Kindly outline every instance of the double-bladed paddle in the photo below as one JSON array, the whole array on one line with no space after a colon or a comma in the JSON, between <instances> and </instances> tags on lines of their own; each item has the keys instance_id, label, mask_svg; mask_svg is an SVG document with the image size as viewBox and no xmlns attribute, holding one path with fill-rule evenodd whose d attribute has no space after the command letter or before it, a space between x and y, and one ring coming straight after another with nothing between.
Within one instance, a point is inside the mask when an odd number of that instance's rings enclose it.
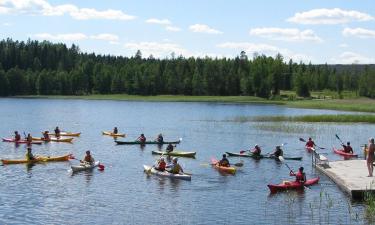
<instances>
[{"instance_id":1,"label":"double-bladed paddle","mask_svg":"<svg viewBox=\"0 0 375 225\"><path fill-rule=\"evenodd\" d=\"M304 139L300 137L299 140L302 142L306 142L304 143L308 142ZM315 144L315 146L323 150L324 149L325 149L327 148L321 147Z\"/></svg>"}]
</instances>

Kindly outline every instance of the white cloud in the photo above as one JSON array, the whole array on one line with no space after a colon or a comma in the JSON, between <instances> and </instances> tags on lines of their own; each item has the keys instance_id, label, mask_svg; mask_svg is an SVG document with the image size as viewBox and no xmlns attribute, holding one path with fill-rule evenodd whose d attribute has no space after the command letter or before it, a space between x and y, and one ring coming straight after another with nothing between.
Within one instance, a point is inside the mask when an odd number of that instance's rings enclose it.
<instances>
[{"instance_id":1,"label":"white cloud","mask_svg":"<svg viewBox=\"0 0 375 225\"><path fill-rule=\"evenodd\" d=\"M343 35L347 37L352 36L362 38L364 39L369 38L375 38L375 30L370 30L362 28L345 28L342 33Z\"/></svg>"},{"instance_id":2,"label":"white cloud","mask_svg":"<svg viewBox=\"0 0 375 225\"><path fill-rule=\"evenodd\" d=\"M322 39L316 35L313 31L309 29L300 31L299 29L285 28L279 28L272 27L268 28L255 28L250 30L250 35L263 37L266 38L273 40L292 41L307 41L322 42Z\"/></svg>"},{"instance_id":3,"label":"white cloud","mask_svg":"<svg viewBox=\"0 0 375 225\"><path fill-rule=\"evenodd\" d=\"M34 15L57 16L62 16L66 14L70 15L73 18L79 20L97 19L118 20L130 20L135 19L135 16L125 14L125 13L119 10L114 10L110 9L102 11L90 8L80 8L74 5L70 4L59 5L53 6L45 0L0 0L0 14L27 14Z\"/></svg>"},{"instance_id":4,"label":"white cloud","mask_svg":"<svg viewBox=\"0 0 375 225\"><path fill-rule=\"evenodd\" d=\"M375 19L371 15L357 11L351 10L344 10L339 8L329 9L323 8L321 9L315 9L308 11L296 13L293 17L287 19L286 21L301 24L341 24L348 23L352 21L369 21Z\"/></svg>"},{"instance_id":5,"label":"white cloud","mask_svg":"<svg viewBox=\"0 0 375 225\"><path fill-rule=\"evenodd\" d=\"M374 64L375 62L375 58L364 56L358 53L352 52L346 51L348 52L344 52L337 58L335 58L331 59L332 63L339 64Z\"/></svg>"},{"instance_id":6,"label":"white cloud","mask_svg":"<svg viewBox=\"0 0 375 225\"><path fill-rule=\"evenodd\" d=\"M141 51L144 57L149 57L147 56L152 55L155 57L159 58L163 57L168 56L173 52L177 55L176 56L180 55L184 55L185 56L190 55L190 53L179 45L174 43L168 43L148 42L129 42L124 45L125 48L135 52L139 49Z\"/></svg>"},{"instance_id":7,"label":"white cloud","mask_svg":"<svg viewBox=\"0 0 375 225\"><path fill-rule=\"evenodd\" d=\"M216 34L220 34L224 33L220 31L209 27L208 25L202 24L196 24L192 25L188 28L193 32L201 33Z\"/></svg>"},{"instance_id":8,"label":"white cloud","mask_svg":"<svg viewBox=\"0 0 375 225\"><path fill-rule=\"evenodd\" d=\"M343 43L338 46L341 48L345 48L349 47L349 45L345 43Z\"/></svg>"},{"instance_id":9,"label":"white cloud","mask_svg":"<svg viewBox=\"0 0 375 225\"><path fill-rule=\"evenodd\" d=\"M112 42L116 42L120 39L119 38L117 35L105 33L101 33L103 34L93 35L90 36L91 39L102 40Z\"/></svg>"},{"instance_id":10,"label":"white cloud","mask_svg":"<svg viewBox=\"0 0 375 225\"><path fill-rule=\"evenodd\" d=\"M167 26L166 29L168 31L178 32L181 31L181 28L173 26Z\"/></svg>"},{"instance_id":11,"label":"white cloud","mask_svg":"<svg viewBox=\"0 0 375 225\"><path fill-rule=\"evenodd\" d=\"M293 59L293 61L299 61L308 62L313 60L313 58L304 54L295 53L287 49L267 44L261 44L245 42L226 42L218 45L216 46L219 48L234 49L238 51L239 52L243 50L249 55L251 55L255 53L259 54L263 54L269 56L274 56L279 53L283 56L285 60Z\"/></svg>"},{"instance_id":12,"label":"white cloud","mask_svg":"<svg viewBox=\"0 0 375 225\"><path fill-rule=\"evenodd\" d=\"M12 23L6 22L2 23L2 26L6 26L7 27L12 26Z\"/></svg>"},{"instance_id":13,"label":"white cloud","mask_svg":"<svg viewBox=\"0 0 375 225\"><path fill-rule=\"evenodd\" d=\"M166 25L170 25L171 23L172 22L167 19L161 19L151 18L145 21L146 23L155 24Z\"/></svg>"},{"instance_id":14,"label":"white cloud","mask_svg":"<svg viewBox=\"0 0 375 225\"><path fill-rule=\"evenodd\" d=\"M55 35L47 33L40 33L33 35L33 36L39 39L45 40L62 41L79 41L83 40L88 39L88 36L82 33L78 33L62 34L57 34Z\"/></svg>"}]
</instances>

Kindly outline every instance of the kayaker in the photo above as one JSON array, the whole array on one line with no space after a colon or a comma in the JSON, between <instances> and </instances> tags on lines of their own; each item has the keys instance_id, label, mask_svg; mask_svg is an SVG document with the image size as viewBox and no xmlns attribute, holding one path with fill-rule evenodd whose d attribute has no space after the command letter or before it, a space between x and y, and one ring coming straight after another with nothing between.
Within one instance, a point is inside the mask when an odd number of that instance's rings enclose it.
<instances>
[{"instance_id":1,"label":"kayaker","mask_svg":"<svg viewBox=\"0 0 375 225\"><path fill-rule=\"evenodd\" d=\"M310 148L314 148L312 147L316 146L314 142L310 136L308 140L306 143L305 147Z\"/></svg>"},{"instance_id":2,"label":"kayaker","mask_svg":"<svg viewBox=\"0 0 375 225\"><path fill-rule=\"evenodd\" d=\"M169 166L167 166L171 168L170 169L168 172L175 174L183 173L183 169L182 168L178 163L178 158L176 157L174 157L172 161L172 164Z\"/></svg>"},{"instance_id":3,"label":"kayaker","mask_svg":"<svg viewBox=\"0 0 375 225\"><path fill-rule=\"evenodd\" d=\"M57 126L54 131L55 132L55 136L58 137L60 137L60 134L61 132L58 126Z\"/></svg>"},{"instance_id":4,"label":"kayaker","mask_svg":"<svg viewBox=\"0 0 375 225\"><path fill-rule=\"evenodd\" d=\"M161 132L155 140L156 141L159 143L163 143L163 134L162 136Z\"/></svg>"},{"instance_id":5,"label":"kayaker","mask_svg":"<svg viewBox=\"0 0 375 225\"><path fill-rule=\"evenodd\" d=\"M146 136L145 138L144 134L142 134L137 138L137 142L138 141L142 143L145 143L146 141Z\"/></svg>"},{"instance_id":6,"label":"kayaker","mask_svg":"<svg viewBox=\"0 0 375 225\"><path fill-rule=\"evenodd\" d=\"M168 153L172 152L174 148L172 144L171 143L169 144L168 145L166 149L167 154Z\"/></svg>"},{"instance_id":7,"label":"kayaker","mask_svg":"<svg viewBox=\"0 0 375 225\"><path fill-rule=\"evenodd\" d=\"M18 132L18 131L13 132L15 133L15 139L14 137L15 141L20 141L21 140L21 136Z\"/></svg>"},{"instance_id":8,"label":"kayaker","mask_svg":"<svg viewBox=\"0 0 375 225\"><path fill-rule=\"evenodd\" d=\"M165 171L166 165L166 163L163 157L161 157L159 161L158 159L158 163L155 167L155 169L161 171Z\"/></svg>"},{"instance_id":9,"label":"kayaker","mask_svg":"<svg viewBox=\"0 0 375 225\"><path fill-rule=\"evenodd\" d=\"M350 147L350 142L347 142L347 145L342 145L343 147L344 152L347 153L352 153L353 155L353 150L351 146Z\"/></svg>"},{"instance_id":10,"label":"kayaker","mask_svg":"<svg viewBox=\"0 0 375 225\"><path fill-rule=\"evenodd\" d=\"M252 154L256 156L260 156L261 154L261 149L257 144L253 147L255 148L251 151Z\"/></svg>"},{"instance_id":11,"label":"kayaker","mask_svg":"<svg viewBox=\"0 0 375 225\"><path fill-rule=\"evenodd\" d=\"M33 142L32 141L32 137L30 133L29 132L26 138L26 141L29 143Z\"/></svg>"},{"instance_id":12,"label":"kayaker","mask_svg":"<svg viewBox=\"0 0 375 225\"><path fill-rule=\"evenodd\" d=\"M94 158L92 156L90 151L86 151L86 155L83 160L80 160L81 163L94 164L95 162Z\"/></svg>"},{"instance_id":13,"label":"kayaker","mask_svg":"<svg viewBox=\"0 0 375 225\"><path fill-rule=\"evenodd\" d=\"M26 159L29 160L35 160L35 158L33 154L32 155L32 151L31 147L29 147L27 148Z\"/></svg>"},{"instance_id":14,"label":"kayaker","mask_svg":"<svg viewBox=\"0 0 375 225\"><path fill-rule=\"evenodd\" d=\"M49 131L44 131L43 134L43 140L48 141L50 140Z\"/></svg>"},{"instance_id":15,"label":"kayaker","mask_svg":"<svg viewBox=\"0 0 375 225\"><path fill-rule=\"evenodd\" d=\"M283 151L280 146L276 146L276 148L274 152L275 153L273 153L270 155L277 157L275 158L279 158L279 156L283 156Z\"/></svg>"},{"instance_id":16,"label":"kayaker","mask_svg":"<svg viewBox=\"0 0 375 225\"><path fill-rule=\"evenodd\" d=\"M373 169L374 155L375 149L374 138L370 138L369 141L369 143L367 157L366 162L367 160L367 165L369 174L368 177L372 177L373 175Z\"/></svg>"},{"instance_id":17,"label":"kayaker","mask_svg":"<svg viewBox=\"0 0 375 225\"><path fill-rule=\"evenodd\" d=\"M230 165L229 161L226 156L226 154L223 154L222 158L219 162L219 166L228 167L230 167Z\"/></svg>"},{"instance_id":18,"label":"kayaker","mask_svg":"<svg viewBox=\"0 0 375 225\"><path fill-rule=\"evenodd\" d=\"M116 127L114 127L113 132L114 134L118 134L118 128Z\"/></svg>"},{"instance_id":19,"label":"kayaker","mask_svg":"<svg viewBox=\"0 0 375 225\"><path fill-rule=\"evenodd\" d=\"M295 176L296 178L296 182L298 182L302 183L306 182L306 174L304 172L304 168L302 167L300 167L296 175L293 171L290 171L290 176Z\"/></svg>"}]
</instances>

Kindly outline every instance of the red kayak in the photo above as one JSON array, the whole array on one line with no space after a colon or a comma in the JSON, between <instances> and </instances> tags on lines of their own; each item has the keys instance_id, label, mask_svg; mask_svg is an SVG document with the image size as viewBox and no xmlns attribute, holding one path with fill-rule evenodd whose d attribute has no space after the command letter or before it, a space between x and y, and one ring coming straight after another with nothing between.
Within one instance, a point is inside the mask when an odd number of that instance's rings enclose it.
<instances>
[{"instance_id":1,"label":"red kayak","mask_svg":"<svg viewBox=\"0 0 375 225\"><path fill-rule=\"evenodd\" d=\"M342 149L336 149L334 146L333 149L334 153L347 157L358 157L358 154L351 153L347 153Z\"/></svg>"},{"instance_id":2,"label":"red kayak","mask_svg":"<svg viewBox=\"0 0 375 225\"><path fill-rule=\"evenodd\" d=\"M305 149L310 152L315 151L315 149L316 148L312 147L305 146Z\"/></svg>"},{"instance_id":3,"label":"red kayak","mask_svg":"<svg viewBox=\"0 0 375 225\"><path fill-rule=\"evenodd\" d=\"M24 140L15 141L15 139L11 138L2 138L2 141L5 142L12 142L18 144L28 144L28 141ZM32 141L31 144L41 144L44 142L40 141Z\"/></svg>"},{"instance_id":4,"label":"red kayak","mask_svg":"<svg viewBox=\"0 0 375 225\"><path fill-rule=\"evenodd\" d=\"M301 189L305 187L303 186L310 186L314 184L318 183L318 182L320 178L318 177L316 178L310 179L308 180L303 184L299 182L295 181L284 181L283 183L275 185L269 184L268 186L271 192L272 193L276 193L277 191L281 191L293 189Z\"/></svg>"}]
</instances>

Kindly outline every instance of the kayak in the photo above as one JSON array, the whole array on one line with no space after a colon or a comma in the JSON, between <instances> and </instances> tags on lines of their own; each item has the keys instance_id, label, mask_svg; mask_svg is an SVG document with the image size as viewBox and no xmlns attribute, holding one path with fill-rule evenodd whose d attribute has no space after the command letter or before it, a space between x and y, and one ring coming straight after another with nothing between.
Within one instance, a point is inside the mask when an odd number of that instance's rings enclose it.
<instances>
[{"instance_id":1,"label":"kayak","mask_svg":"<svg viewBox=\"0 0 375 225\"><path fill-rule=\"evenodd\" d=\"M229 155L227 156L242 157L248 157L258 159L266 158L267 159L279 159L272 155L255 155L251 153L241 153L225 152ZM283 156L284 159L291 160L302 160L302 157L289 157Z\"/></svg>"},{"instance_id":2,"label":"kayak","mask_svg":"<svg viewBox=\"0 0 375 225\"><path fill-rule=\"evenodd\" d=\"M223 172L231 174L235 174L236 172L236 168L234 167L228 167L220 166L218 165L219 161L216 159L212 158L211 160L211 164L218 170L222 172Z\"/></svg>"},{"instance_id":3,"label":"kayak","mask_svg":"<svg viewBox=\"0 0 375 225\"><path fill-rule=\"evenodd\" d=\"M80 136L81 133L79 132L80 133L66 132L60 132L60 136L73 136L77 137ZM56 136L54 132L53 133L49 133L49 135L54 136Z\"/></svg>"},{"instance_id":4,"label":"kayak","mask_svg":"<svg viewBox=\"0 0 375 225\"><path fill-rule=\"evenodd\" d=\"M32 139L37 141L52 142L73 142L71 141L75 138L56 138L52 137L48 140L45 140L45 138L35 138L33 137Z\"/></svg>"},{"instance_id":5,"label":"kayak","mask_svg":"<svg viewBox=\"0 0 375 225\"><path fill-rule=\"evenodd\" d=\"M23 140L18 141L14 141L16 140L12 138L2 138L2 141L5 142L12 142L18 144L26 144L30 143L28 141L23 139ZM40 141L32 141L31 144L41 144L44 142Z\"/></svg>"},{"instance_id":6,"label":"kayak","mask_svg":"<svg viewBox=\"0 0 375 225\"><path fill-rule=\"evenodd\" d=\"M334 153L347 157L358 157L358 154L348 153L344 152L344 150L342 149L336 149L334 146L333 149Z\"/></svg>"},{"instance_id":7,"label":"kayak","mask_svg":"<svg viewBox=\"0 0 375 225\"><path fill-rule=\"evenodd\" d=\"M315 148L313 147L309 147L305 146L305 149L310 152L315 151Z\"/></svg>"},{"instance_id":8,"label":"kayak","mask_svg":"<svg viewBox=\"0 0 375 225\"><path fill-rule=\"evenodd\" d=\"M181 142L179 141L171 141L169 142L165 141L161 142L153 141L148 141L144 142L134 141L126 142L128 141L116 141L118 140L114 141L119 145L134 145L138 144L142 145L147 144L156 144L160 145L167 144L178 144Z\"/></svg>"},{"instance_id":9,"label":"kayak","mask_svg":"<svg viewBox=\"0 0 375 225\"><path fill-rule=\"evenodd\" d=\"M32 160L22 159L3 159L1 160L3 164L16 164L29 163L46 162L63 161L67 161L73 156L70 154L66 154L68 155L58 156L36 156L36 159Z\"/></svg>"},{"instance_id":10,"label":"kayak","mask_svg":"<svg viewBox=\"0 0 375 225\"><path fill-rule=\"evenodd\" d=\"M71 166L72 172L76 172L83 171L91 170L100 165L100 163L101 162L97 161L93 164L84 163L77 165L75 165Z\"/></svg>"},{"instance_id":11,"label":"kayak","mask_svg":"<svg viewBox=\"0 0 375 225\"><path fill-rule=\"evenodd\" d=\"M191 152L175 151L169 152L169 153L161 151L152 151L152 154L162 155L173 156L188 157L192 157L194 158L196 154L196 152Z\"/></svg>"},{"instance_id":12,"label":"kayak","mask_svg":"<svg viewBox=\"0 0 375 225\"><path fill-rule=\"evenodd\" d=\"M174 179L191 180L191 175L183 174L176 174L170 173L166 171L159 171L155 169L156 168L150 166L144 165L144 170L146 173L150 173L158 176L171 178Z\"/></svg>"},{"instance_id":13,"label":"kayak","mask_svg":"<svg viewBox=\"0 0 375 225\"><path fill-rule=\"evenodd\" d=\"M118 133L116 134L112 132L106 131L102 131L103 136L104 135L108 135L114 137L125 137L126 135L127 134L122 134Z\"/></svg>"},{"instance_id":14,"label":"kayak","mask_svg":"<svg viewBox=\"0 0 375 225\"><path fill-rule=\"evenodd\" d=\"M274 185L271 184L267 185L272 193L274 193L278 191L282 191L292 189L301 189L305 187L303 186L309 186L318 183L318 182L320 178L318 177L316 178L310 179L308 180L303 184L299 182L295 181L284 181L284 182L280 184Z\"/></svg>"}]
</instances>

